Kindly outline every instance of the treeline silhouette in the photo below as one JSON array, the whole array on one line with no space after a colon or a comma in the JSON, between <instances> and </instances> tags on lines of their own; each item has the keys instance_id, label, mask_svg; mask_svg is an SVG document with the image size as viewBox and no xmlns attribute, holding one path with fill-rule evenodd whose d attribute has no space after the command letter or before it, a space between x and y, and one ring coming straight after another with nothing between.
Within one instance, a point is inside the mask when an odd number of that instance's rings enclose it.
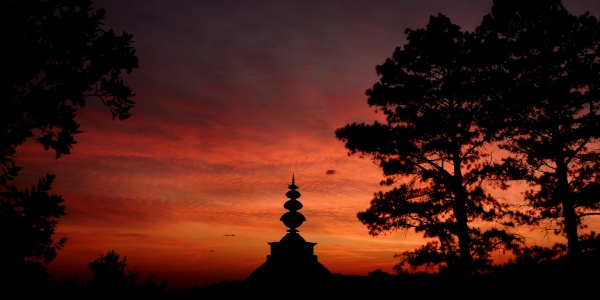
<instances>
[{"instance_id":1,"label":"treeline silhouette","mask_svg":"<svg viewBox=\"0 0 600 300\"><path fill-rule=\"evenodd\" d=\"M104 299L111 297L145 299L227 299L231 297L259 297L263 299L273 299L307 297L319 298L328 297L335 298L346 297L350 299L365 298L372 299L391 296L406 297L457 297L478 299L482 297L494 299L506 298L543 297L553 299L559 296L582 297L594 292L597 285L597 276L593 275L600 266L600 257L597 252L582 255L586 265L574 264L566 258L550 259L542 262L518 261L495 267L494 271L484 274L477 274L466 281L449 272L391 274L377 269L364 276L354 275L332 274L326 285L312 286L291 284L284 287L274 285L268 288L264 286L256 287L243 280L225 281L209 285L176 290L169 286L166 279L159 282L153 274L142 279L138 278L140 271L126 271L125 257L122 261L116 252L110 251L88 264L93 273L93 278L89 280L75 277L49 281L43 289L25 289L19 294L26 296L60 295L65 298Z\"/></svg>"},{"instance_id":2,"label":"treeline silhouette","mask_svg":"<svg viewBox=\"0 0 600 300\"><path fill-rule=\"evenodd\" d=\"M148 299L161 299L173 292L173 288L169 288L167 278L159 281L154 273L140 278L141 271L137 270L126 270L127 264L127 257L120 258L118 253L112 250L90 262L88 266L93 275L91 279L80 278L78 275L57 279L49 280L44 289L33 290L29 292L40 297L49 293L58 295L62 295L68 298L95 299L105 299L111 297L132 297Z\"/></svg>"}]
</instances>

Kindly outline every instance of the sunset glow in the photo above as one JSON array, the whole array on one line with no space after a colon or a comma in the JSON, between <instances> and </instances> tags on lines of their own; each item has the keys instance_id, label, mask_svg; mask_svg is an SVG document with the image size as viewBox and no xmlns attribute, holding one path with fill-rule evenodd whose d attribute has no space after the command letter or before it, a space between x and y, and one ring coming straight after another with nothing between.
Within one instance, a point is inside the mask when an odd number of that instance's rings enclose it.
<instances>
[{"instance_id":1,"label":"sunset glow","mask_svg":"<svg viewBox=\"0 0 600 300\"><path fill-rule=\"evenodd\" d=\"M94 98L76 115L83 131L71 153L55 161L53 153L31 140L17 149L17 162L24 167L16 182L29 187L46 173L57 174L52 192L64 196L67 216L60 218L55 238L68 237L65 247L47 267L56 278L76 276L92 279L87 264L110 249L127 258L128 269L139 269L141 277L154 274L177 289L229 280L243 280L264 261L270 249L267 242L280 241L287 229L279 220L293 173L307 221L298 229L305 240L318 243L314 250L320 262L333 273L365 275L377 268L390 273L397 260L393 254L417 248L424 243L422 236L403 231L373 238L355 214L368 208L374 193L386 188L379 185L383 174L369 159L350 156L333 131L349 123L382 120L383 116L367 105L365 93L378 79L375 68L391 55L396 47L405 44L404 29L425 27L430 15L440 12L470 32L491 9L492 1L405 1L173 1L93 1L96 8L106 8L105 27L133 34L140 67L124 78L136 94L132 117L124 121L112 120L109 110ZM600 3L596 0L564 0L564 6L572 13L600 16ZM523 227L522 233L538 244L562 242L563 238ZM517 188L499 193L509 201L521 201ZM600 218L589 219L590 229L600 229ZM498 253L497 260L509 259Z\"/></svg>"}]
</instances>

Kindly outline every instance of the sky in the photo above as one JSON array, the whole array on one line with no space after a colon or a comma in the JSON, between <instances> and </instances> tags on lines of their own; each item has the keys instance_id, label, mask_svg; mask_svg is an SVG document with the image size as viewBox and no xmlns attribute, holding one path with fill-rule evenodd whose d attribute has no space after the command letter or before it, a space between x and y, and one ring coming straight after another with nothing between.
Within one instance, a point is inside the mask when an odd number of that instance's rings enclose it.
<instances>
[{"instance_id":1,"label":"sky","mask_svg":"<svg viewBox=\"0 0 600 300\"><path fill-rule=\"evenodd\" d=\"M390 57L396 47L405 44L405 28L424 28L431 15L444 14L464 30L473 31L493 4L490 0L306 1L217 1L97 0L93 7L107 9L103 28L132 34L140 66L124 79L136 95L132 117L124 121L112 120L109 109L92 99L76 115L83 131L71 153L58 159L31 140L17 149L18 163L24 167L18 181L30 186L46 173L57 174L52 192L64 196L67 216L60 218L54 238L67 237L68 242L46 269L57 278L66 277L92 278L87 263L112 250L127 258L128 270L139 270L141 278L154 274L176 289L207 285L225 280L243 280L264 261L270 250L268 242L279 241L288 229L279 221L291 179L294 175L307 221L297 229L306 240L314 243L318 260L333 273L364 275L377 269L393 273L394 254L420 247L425 240L412 232L393 232L384 236L370 237L367 228L356 217L357 212L366 210L383 177L380 169L368 159L348 155L343 143L335 138L335 130L349 123L382 120L382 115L367 105L365 91L379 80L374 68ZM562 2L572 14L588 12L600 17L600 3L596 0L571 0ZM537 230L526 230L533 242L562 243L561 237L545 236ZM505 193L505 199L519 201L519 193ZM497 260L508 259L498 253Z\"/></svg>"}]
</instances>

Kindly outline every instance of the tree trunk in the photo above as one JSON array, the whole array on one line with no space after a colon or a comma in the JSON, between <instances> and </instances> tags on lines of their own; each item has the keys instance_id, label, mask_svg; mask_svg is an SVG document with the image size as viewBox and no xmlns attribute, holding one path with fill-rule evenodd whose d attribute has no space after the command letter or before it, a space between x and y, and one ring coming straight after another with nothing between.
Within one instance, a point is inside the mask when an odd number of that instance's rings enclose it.
<instances>
[{"instance_id":1,"label":"tree trunk","mask_svg":"<svg viewBox=\"0 0 600 300\"><path fill-rule=\"evenodd\" d=\"M568 179L568 164L567 166L564 150L564 144L559 126L554 113L552 116L555 122L553 126L552 141L555 154L555 158L556 168L555 175L558 181L555 193L553 196L559 201L562 207L564 225L568 248L568 255L571 257L577 256L579 252L578 234L577 227L577 222L575 210L571 195Z\"/></svg>"},{"instance_id":2,"label":"tree trunk","mask_svg":"<svg viewBox=\"0 0 600 300\"><path fill-rule=\"evenodd\" d=\"M567 239L568 251L568 255L575 258L580 252L579 246L577 224L577 218L569 187L566 162L565 164L563 158L557 162L557 166L556 175L558 179L557 193L556 195L559 199L562 207L565 231Z\"/></svg>"},{"instance_id":3,"label":"tree trunk","mask_svg":"<svg viewBox=\"0 0 600 300\"><path fill-rule=\"evenodd\" d=\"M470 250L471 243L469 231L467 212L467 199L465 191L462 184L463 179L462 177L460 153L459 151L455 151L454 156L454 168L453 185L452 187L454 195L454 213L456 220L456 234L458 238L459 252L458 272L464 277L470 277L472 273L472 258Z\"/></svg>"}]
</instances>

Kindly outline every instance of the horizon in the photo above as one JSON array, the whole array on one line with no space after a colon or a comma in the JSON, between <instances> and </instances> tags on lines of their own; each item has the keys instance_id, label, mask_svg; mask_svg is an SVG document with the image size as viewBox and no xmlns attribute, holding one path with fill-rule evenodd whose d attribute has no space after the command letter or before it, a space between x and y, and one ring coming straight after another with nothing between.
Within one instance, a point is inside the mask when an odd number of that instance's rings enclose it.
<instances>
[{"instance_id":1,"label":"horizon","mask_svg":"<svg viewBox=\"0 0 600 300\"><path fill-rule=\"evenodd\" d=\"M349 123L381 120L383 115L367 105L365 91L379 80L374 68L391 56L395 48L406 44L404 29L424 28L432 14L443 13L464 30L473 31L491 7L492 1L382 1L375 3L356 1L305 2L267 1L251 5L242 1L193 2L127 1L94 1L94 8L106 8L105 28L132 34L141 66L123 79L136 94L132 117L124 121L113 121L107 108L92 99L77 113L83 134L78 135L72 153L55 160L54 153L42 151L42 146L30 140L17 148L18 164L24 167L16 183L29 188L45 173L57 174L52 192L63 196L67 215L60 218L54 238L67 237L68 242L46 269L58 279L75 277L91 279L88 263L112 250L127 258L127 270L139 270L141 279L152 274L177 289L245 279L269 255L269 242L280 241L287 229L280 221L291 177L295 176L306 221L298 231L308 242L315 242L315 256L330 272L345 275L365 275L377 269L391 273L398 260L393 254L416 248L426 240L413 232L399 232L373 238L355 214L367 209L374 193L381 190L382 172L368 159L349 157L343 143L335 138L334 130ZM562 1L569 12L578 16L586 11L600 18L600 2L590 0ZM563 242L564 238L523 227L523 233L541 245ZM509 201L519 201L518 187L500 194ZM498 261L509 259L499 253Z\"/></svg>"}]
</instances>

